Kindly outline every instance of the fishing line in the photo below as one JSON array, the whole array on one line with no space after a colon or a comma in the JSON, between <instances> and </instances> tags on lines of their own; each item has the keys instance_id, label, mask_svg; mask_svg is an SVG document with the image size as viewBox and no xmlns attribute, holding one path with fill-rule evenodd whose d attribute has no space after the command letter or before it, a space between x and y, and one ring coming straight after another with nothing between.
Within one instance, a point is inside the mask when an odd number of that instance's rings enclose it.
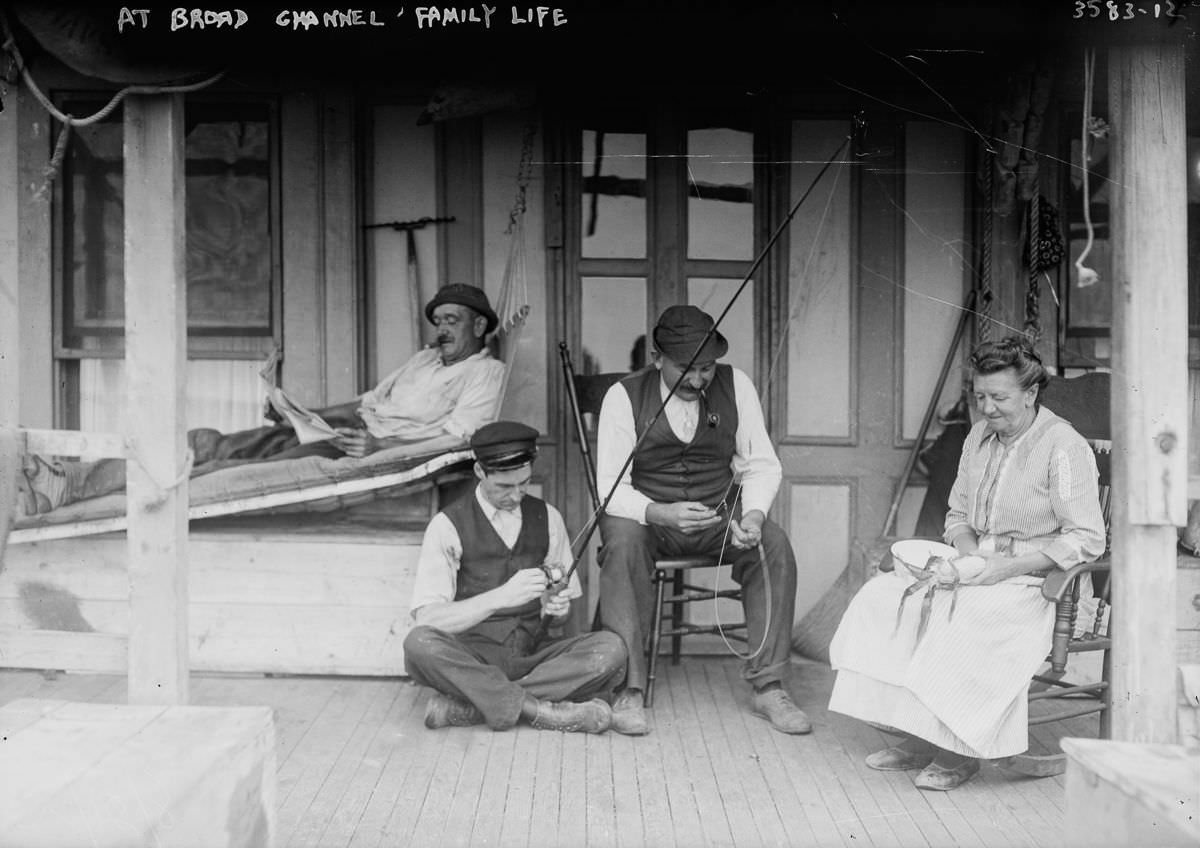
<instances>
[{"instance_id":1,"label":"fishing line","mask_svg":"<svg viewBox=\"0 0 1200 848\"><path fill-rule=\"evenodd\" d=\"M572 545L581 542L584 549L591 536L629 469L638 450L663 414L669 401L675 396L685 377L695 364L708 341L712 337L774 245L830 166L839 158L852 139L854 133L849 133L819 171L803 194L796 202L759 253L731 298L699 343L694 352L658 408L638 438L601 503L593 511L587 523ZM564 579L569 579L579 566L584 550L574 553L572 563ZM854 123L860 126L861 118L857 115Z\"/></svg>"}]
</instances>

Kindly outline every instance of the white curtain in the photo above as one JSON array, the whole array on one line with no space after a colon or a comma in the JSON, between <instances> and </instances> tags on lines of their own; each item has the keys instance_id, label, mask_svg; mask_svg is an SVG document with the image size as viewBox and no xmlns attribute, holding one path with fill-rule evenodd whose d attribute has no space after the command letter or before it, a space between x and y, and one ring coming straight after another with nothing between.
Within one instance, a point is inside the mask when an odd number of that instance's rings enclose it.
<instances>
[{"instance_id":1,"label":"white curtain","mask_svg":"<svg viewBox=\"0 0 1200 848\"><path fill-rule=\"evenodd\" d=\"M186 419L188 428L210 427L225 433L265 425L262 414L264 399L259 373L262 363L256 360L229 360L201 359L188 361ZM80 364L80 430L123 433L124 382L125 364L123 359L81 359Z\"/></svg>"}]
</instances>

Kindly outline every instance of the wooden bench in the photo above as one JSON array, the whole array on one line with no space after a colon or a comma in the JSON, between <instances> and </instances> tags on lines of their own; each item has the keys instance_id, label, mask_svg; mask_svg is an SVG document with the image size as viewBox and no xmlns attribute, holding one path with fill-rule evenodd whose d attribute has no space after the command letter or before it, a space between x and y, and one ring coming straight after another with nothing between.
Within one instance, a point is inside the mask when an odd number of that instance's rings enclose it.
<instances>
[{"instance_id":1,"label":"wooden bench","mask_svg":"<svg viewBox=\"0 0 1200 848\"><path fill-rule=\"evenodd\" d=\"M275 841L276 771L273 714L268 707L135 706L73 703L68 701L19 699L0 710L0 847L45 848L52 846L193 846L267 848Z\"/></svg>"}]
</instances>

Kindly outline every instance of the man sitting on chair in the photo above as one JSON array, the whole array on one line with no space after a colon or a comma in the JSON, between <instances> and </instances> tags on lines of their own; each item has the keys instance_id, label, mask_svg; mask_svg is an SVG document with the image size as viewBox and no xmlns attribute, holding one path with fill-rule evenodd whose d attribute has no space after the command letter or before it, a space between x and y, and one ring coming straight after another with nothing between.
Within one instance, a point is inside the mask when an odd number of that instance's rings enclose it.
<instances>
[{"instance_id":1,"label":"man sitting on chair","mask_svg":"<svg viewBox=\"0 0 1200 848\"><path fill-rule=\"evenodd\" d=\"M741 370L717 363L729 347L710 316L693 306L671 306L661 316L652 333L654 367L632 374L610 388L603 401L598 426L597 476L601 493L617 487L600 524L602 538L600 615L604 627L622 636L629 654L629 673L614 708L614 719L648 732L642 701L647 675L646 651L655 600L651 582L655 559L668 556L718 556L724 551L734 579L742 585L750 656L742 675L754 687L753 711L784 733L809 733L812 726L783 686L788 676L797 566L784 530L766 518L783 474L767 433L755 386ZM641 446L634 447L676 383L678 387ZM633 451L633 464L618 483L617 476ZM735 476L741 478L741 500L733 495Z\"/></svg>"},{"instance_id":2,"label":"man sitting on chair","mask_svg":"<svg viewBox=\"0 0 1200 848\"><path fill-rule=\"evenodd\" d=\"M187 438L194 455L193 475L252 461L291 459L305 456L362 457L384 449L450 435L466 441L477 428L495 416L505 365L492 357L483 343L499 322L483 290L470 285L454 284L441 288L425 307L425 315L436 329L436 345L420 351L369 391L354 400L317 411L339 434L336 438L301 445L294 430L284 423L227 434L206 428L190 430ZM21 514L45 512L71 502L123 490L125 484L125 459L107 459L96 462L54 462L28 455L21 480Z\"/></svg>"},{"instance_id":3,"label":"man sitting on chair","mask_svg":"<svg viewBox=\"0 0 1200 848\"><path fill-rule=\"evenodd\" d=\"M599 733L609 729L612 716L608 700L625 673L626 653L622 640L610 632L593 632L567 638L550 635L566 619L571 601L582 593L575 573L564 586L561 582L572 561L569 539L559 511L537 498L525 495L531 479L537 431L520 423L501 421L480 428L470 440L476 456L477 488L431 519L423 541L411 607L415 625L404 641L406 667L413 680L434 689L427 706L424 723L430 728L484 724L501 731L525 720L537 729Z\"/></svg>"}]
</instances>

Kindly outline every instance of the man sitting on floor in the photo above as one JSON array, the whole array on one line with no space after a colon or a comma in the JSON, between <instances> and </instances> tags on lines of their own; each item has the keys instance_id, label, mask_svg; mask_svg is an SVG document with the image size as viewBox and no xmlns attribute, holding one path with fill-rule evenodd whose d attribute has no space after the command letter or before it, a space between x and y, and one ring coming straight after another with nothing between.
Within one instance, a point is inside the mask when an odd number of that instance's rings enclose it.
<instances>
[{"instance_id":1,"label":"man sitting on floor","mask_svg":"<svg viewBox=\"0 0 1200 848\"><path fill-rule=\"evenodd\" d=\"M425 532L411 607L415 625L404 641L406 669L415 681L433 689L424 720L428 728L482 724L501 731L524 720L537 729L598 733L609 729L612 716L608 700L625 673L626 655L623 641L613 633L593 632L562 638L549 635L567 617L571 601L582 593L575 573L564 586L560 583L573 559L562 518L555 508L526 493L531 478L537 431L522 424L504 421L481 427L470 440L476 456L477 488L434 517Z\"/></svg>"},{"instance_id":2,"label":"man sitting on floor","mask_svg":"<svg viewBox=\"0 0 1200 848\"><path fill-rule=\"evenodd\" d=\"M456 283L439 290L425 308L425 316L436 328L436 346L421 350L372 389L355 400L317 411L340 435L330 440L301 444L291 426L280 424L227 434L206 428L190 430L187 441L194 454L192 475L246 462L297 458L305 456L362 457L390 447L416 443L448 434L466 441L476 429L495 416L505 365L492 357L485 346L485 337L497 327L498 319L482 289ZM19 483L23 489L19 514L46 512L70 502L123 490L125 483L125 459L107 459L96 462L62 462L27 456Z\"/></svg>"}]
</instances>

